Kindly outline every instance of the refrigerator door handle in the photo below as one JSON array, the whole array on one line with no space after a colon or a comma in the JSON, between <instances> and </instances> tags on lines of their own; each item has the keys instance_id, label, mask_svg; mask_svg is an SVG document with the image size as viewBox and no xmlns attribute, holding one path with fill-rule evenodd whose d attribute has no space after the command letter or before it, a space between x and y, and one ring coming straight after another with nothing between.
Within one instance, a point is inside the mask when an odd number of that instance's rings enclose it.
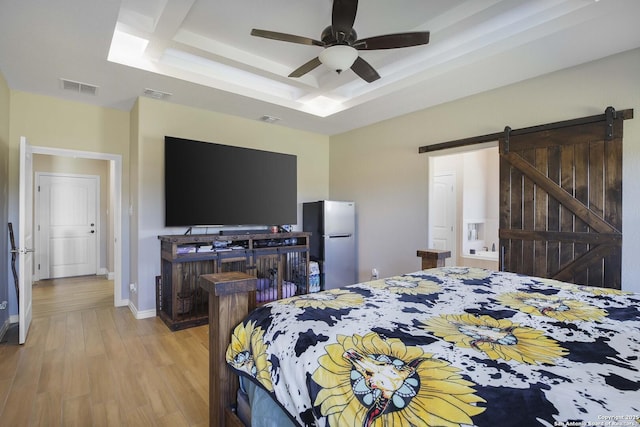
<instances>
[{"instance_id":1,"label":"refrigerator door handle","mask_svg":"<svg viewBox=\"0 0 640 427\"><path fill-rule=\"evenodd\" d=\"M349 233L347 234L339 234L327 235L323 237L334 238L347 238L352 236L353 235Z\"/></svg>"}]
</instances>

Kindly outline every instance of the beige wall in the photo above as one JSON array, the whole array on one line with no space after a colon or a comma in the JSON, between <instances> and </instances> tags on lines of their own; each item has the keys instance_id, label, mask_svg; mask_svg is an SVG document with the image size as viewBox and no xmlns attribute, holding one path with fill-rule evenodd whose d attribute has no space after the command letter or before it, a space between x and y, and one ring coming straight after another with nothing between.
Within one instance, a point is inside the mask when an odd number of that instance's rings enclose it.
<instances>
[{"instance_id":1,"label":"beige wall","mask_svg":"<svg viewBox=\"0 0 640 427\"><path fill-rule=\"evenodd\" d=\"M640 292L640 265L635 259L640 251L640 186L636 185L640 180L640 96L640 50L634 50L597 61L421 111L332 137L330 156L330 198L356 201L358 214L358 242L360 279L368 279L372 267L377 266L383 276L418 270L419 266L416 249L425 248L427 236L427 154L418 154L418 147L456 139L499 132L508 124L513 129L603 113L609 104L618 109L634 109L637 118L625 121L623 157L623 288Z\"/></svg>"},{"instance_id":2,"label":"beige wall","mask_svg":"<svg viewBox=\"0 0 640 427\"><path fill-rule=\"evenodd\" d=\"M9 263L8 240L8 229L6 225L8 221L8 203L9 199L8 174L9 142L10 98L10 92L4 76L0 72L0 303L11 300L9 290L14 288L10 271ZM0 337L1 339L9 324L9 309L0 310ZM16 294L13 290L11 294Z\"/></svg>"},{"instance_id":3,"label":"beige wall","mask_svg":"<svg viewBox=\"0 0 640 427\"><path fill-rule=\"evenodd\" d=\"M155 276L160 274L160 247L157 236L163 234L181 234L185 232L185 228L164 228L164 135L292 154L297 156L298 188L298 202L326 199L329 194L329 137L270 124L168 103L147 98L139 98L137 108L138 124L137 137L132 136L131 153L132 198L131 202L133 209L132 236L137 235L131 254L131 261L138 269L131 277L140 290L135 298L137 311L155 310ZM297 229L301 229L301 206L299 206Z\"/></svg>"},{"instance_id":4,"label":"beige wall","mask_svg":"<svg viewBox=\"0 0 640 427\"><path fill-rule=\"evenodd\" d=\"M38 173L66 174L77 175L94 175L98 176L100 181L99 220L100 239L99 243L100 257L98 268L105 272L113 272L113 263L112 256L113 246L108 246L108 237L110 234L110 225L108 219L110 209L109 168L109 162L105 160L86 159L36 154L33 158L34 182L37 185L36 177ZM38 253L38 241L36 236L35 244L36 254ZM35 208L36 204L34 202L34 222L35 220Z\"/></svg>"},{"instance_id":5,"label":"beige wall","mask_svg":"<svg viewBox=\"0 0 640 427\"><path fill-rule=\"evenodd\" d=\"M122 156L122 189L123 207L128 199L129 177L129 113L113 109L98 107L91 105L17 91L11 91L9 150L9 220L17 224L18 208L18 174L20 137L25 135L32 146L88 152L113 154ZM126 209L123 209L121 220L123 249L122 258L122 294L125 299L128 295L129 261L128 249L129 245L129 220ZM12 309L11 314L17 313Z\"/></svg>"}]
</instances>

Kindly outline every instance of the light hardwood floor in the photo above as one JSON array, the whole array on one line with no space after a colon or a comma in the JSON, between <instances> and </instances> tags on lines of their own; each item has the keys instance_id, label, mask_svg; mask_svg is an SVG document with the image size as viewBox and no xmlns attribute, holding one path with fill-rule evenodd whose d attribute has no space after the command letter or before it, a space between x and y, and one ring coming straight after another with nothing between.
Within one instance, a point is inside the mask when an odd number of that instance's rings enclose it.
<instances>
[{"instance_id":1,"label":"light hardwood floor","mask_svg":"<svg viewBox=\"0 0 640 427\"><path fill-rule=\"evenodd\" d=\"M17 327L12 325L0 347L0 426L208 426L208 326L202 326L172 333L159 318L136 320L127 307L113 308L113 283L99 278L84 277L64 280L38 282L33 289L34 315L26 344L17 345Z\"/></svg>"}]
</instances>

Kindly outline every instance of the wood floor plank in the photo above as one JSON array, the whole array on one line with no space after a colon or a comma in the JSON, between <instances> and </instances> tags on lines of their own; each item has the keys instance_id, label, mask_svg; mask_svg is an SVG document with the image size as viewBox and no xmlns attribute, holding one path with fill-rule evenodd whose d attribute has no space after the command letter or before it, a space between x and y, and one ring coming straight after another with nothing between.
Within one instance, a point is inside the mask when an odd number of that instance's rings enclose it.
<instances>
[{"instance_id":1,"label":"wood floor plank","mask_svg":"<svg viewBox=\"0 0 640 427\"><path fill-rule=\"evenodd\" d=\"M121 416L120 408L116 399L104 402L92 404L92 418L94 423L94 427L120 427L124 425L124 421Z\"/></svg>"},{"instance_id":2,"label":"wood floor plank","mask_svg":"<svg viewBox=\"0 0 640 427\"><path fill-rule=\"evenodd\" d=\"M160 418L157 425L160 427L189 427L189 424L184 417L180 412L174 412Z\"/></svg>"},{"instance_id":3,"label":"wood floor plank","mask_svg":"<svg viewBox=\"0 0 640 427\"><path fill-rule=\"evenodd\" d=\"M58 349L64 349L66 342L66 314L65 313L54 315L49 318L49 329L48 331L44 351L50 351Z\"/></svg>"},{"instance_id":4,"label":"wood floor plank","mask_svg":"<svg viewBox=\"0 0 640 427\"><path fill-rule=\"evenodd\" d=\"M8 396L11 389L12 383L13 385L13 381L12 377L7 379L0 379L0 415L3 411L4 407L7 397Z\"/></svg>"},{"instance_id":5,"label":"wood floor plank","mask_svg":"<svg viewBox=\"0 0 640 427\"><path fill-rule=\"evenodd\" d=\"M2 412L0 415L3 425L10 426L28 426L34 399L36 395L37 384L28 384L24 385L12 385L9 395L8 395Z\"/></svg>"},{"instance_id":6,"label":"wood floor plank","mask_svg":"<svg viewBox=\"0 0 640 427\"><path fill-rule=\"evenodd\" d=\"M128 358L128 354L126 353L126 349L118 332L114 329L105 329L101 331L102 340L104 344L107 356L112 360L120 359L124 358Z\"/></svg>"},{"instance_id":7,"label":"wood floor plank","mask_svg":"<svg viewBox=\"0 0 640 427\"><path fill-rule=\"evenodd\" d=\"M67 313L66 330L66 339L65 350L69 353L77 354L85 351L85 347L84 332L81 313L77 311Z\"/></svg>"},{"instance_id":8,"label":"wood floor plank","mask_svg":"<svg viewBox=\"0 0 640 427\"><path fill-rule=\"evenodd\" d=\"M165 366L171 364L175 362L163 344L164 340L164 334L160 336L146 336L141 338L146 350L149 357L149 362L155 366Z\"/></svg>"},{"instance_id":9,"label":"wood floor plank","mask_svg":"<svg viewBox=\"0 0 640 427\"><path fill-rule=\"evenodd\" d=\"M178 406L188 422L192 424L198 423L208 419L208 399L202 399L200 395L193 389L185 379L181 367L174 364L158 368L166 384L169 389L173 390Z\"/></svg>"},{"instance_id":10,"label":"wood floor plank","mask_svg":"<svg viewBox=\"0 0 640 427\"><path fill-rule=\"evenodd\" d=\"M64 399L71 399L90 394L89 375L87 364L87 360L82 353L65 353L63 373L63 391Z\"/></svg>"},{"instance_id":11,"label":"wood floor plank","mask_svg":"<svg viewBox=\"0 0 640 427\"><path fill-rule=\"evenodd\" d=\"M30 348L22 348L21 356L16 369L16 373L14 378L13 387L19 387L25 385L37 385L43 360L43 354L42 349L32 347Z\"/></svg>"},{"instance_id":12,"label":"wood floor plank","mask_svg":"<svg viewBox=\"0 0 640 427\"><path fill-rule=\"evenodd\" d=\"M122 341L124 347L128 355L131 360L148 360L148 354L144 345L139 336L129 336L123 338Z\"/></svg>"},{"instance_id":13,"label":"wood floor plank","mask_svg":"<svg viewBox=\"0 0 640 427\"><path fill-rule=\"evenodd\" d=\"M106 354L106 351L102 337L100 325L97 316L96 310L86 310L82 312L82 320L84 336L84 340L85 354L89 357Z\"/></svg>"},{"instance_id":14,"label":"wood floor plank","mask_svg":"<svg viewBox=\"0 0 640 427\"><path fill-rule=\"evenodd\" d=\"M125 414L126 424L131 427L154 427L155 425L154 419L152 414L152 410L147 406L143 406L136 409Z\"/></svg>"},{"instance_id":15,"label":"wood floor plank","mask_svg":"<svg viewBox=\"0 0 640 427\"><path fill-rule=\"evenodd\" d=\"M159 318L136 319L128 307L113 308L113 283L100 278L84 277L40 282L33 287L34 317L25 345L17 344L17 325L12 325L6 335L7 341L0 344L0 425L15 426L151 426L204 427L208 425L208 325L175 332L170 331Z\"/></svg>"},{"instance_id":16,"label":"wood floor plank","mask_svg":"<svg viewBox=\"0 0 640 427\"><path fill-rule=\"evenodd\" d=\"M48 392L38 393L34 401L29 425L33 427L59 426L62 425L62 395L60 391L46 391Z\"/></svg>"},{"instance_id":17,"label":"wood floor plank","mask_svg":"<svg viewBox=\"0 0 640 427\"><path fill-rule=\"evenodd\" d=\"M150 406L153 411L154 416L158 419L162 418L168 414L179 410L175 396L173 391L167 388L155 367L146 364L141 366L140 377L140 383L149 401Z\"/></svg>"},{"instance_id":18,"label":"wood floor plank","mask_svg":"<svg viewBox=\"0 0 640 427\"><path fill-rule=\"evenodd\" d=\"M89 356L87 365L88 369L90 393L93 403L100 403L114 401L118 399L118 388L113 373L113 369L117 369L117 366L112 366L113 364L107 359L106 355Z\"/></svg>"},{"instance_id":19,"label":"wood floor plank","mask_svg":"<svg viewBox=\"0 0 640 427\"><path fill-rule=\"evenodd\" d=\"M113 306L108 308L96 308L95 310L97 319L101 330L109 329L116 330L116 327L113 315L114 315L114 310Z\"/></svg>"},{"instance_id":20,"label":"wood floor plank","mask_svg":"<svg viewBox=\"0 0 640 427\"><path fill-rule=\"evenodd\" d=\"M62 425L66 427L82 427L91 426L93 423L92 419L91 402L89 395L84 395L69 399L64 399L62 405Z\"/></svg>"},{"instance_id":21,"label":"wood floor plank","mask_svg":"<svg viewBox=\"0 0 640 427\"><path fill-rule=\"evenodd\" d=\"M130 411L148 404L148 399L141 384L138 374L141 362L119 360L119 366L113 371L114 379L118 388L118 394L120 403L123 408L125 416Z\"/></svg>"},{"instance_id":22,"label":"wood floor plank","mask_svg":"<svg viewBox=\"0 0 640 427\"><path fill-rule=\"evenodd\" d=\"M56 350L48 351L44 353L38 384L38 393L51 392L56 391L60 393L62 392L64 376L64 371L65 353L61 348Z\"/></svg>"},{"instance_id":23,"label":"wood floor plank","mask_svg":"<svg viewBox=\"0 0 640 427\"><path fill-rule=\"evenodd\" d=\"M0 380L6 380L8 379L12 381L16 373L23 347L19 346L1 345L0 348Z\"/></svg>"}]
</instances>

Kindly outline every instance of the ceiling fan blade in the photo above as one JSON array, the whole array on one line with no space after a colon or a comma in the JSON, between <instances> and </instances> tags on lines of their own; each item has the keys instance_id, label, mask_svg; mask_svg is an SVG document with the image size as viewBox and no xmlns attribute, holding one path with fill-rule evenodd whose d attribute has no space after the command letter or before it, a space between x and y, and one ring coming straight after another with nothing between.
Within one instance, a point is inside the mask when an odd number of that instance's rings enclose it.
<instances>
[{"instance_id":1,"label":"ceiling fan blade","mask_svg":"<svg viewBox=\"0 0 640 427\"><path fill-rule=\"evenodd\" d=\"M420 45L428 44L430 33L428 32L409 32L405 33L402 33L377 36L358 40L353 43L353 47L359 50L367 50L388 49L408 47Z\"/></svg>"},{"instance_id":2,"label":"ceiling fan blade","mask_svg":"<svg viewBox=\"0 0 640 427\"><path fill-rule=\"evenodd\" d=\"M342 43L346 39L352 31L357 11L358 4L358 0L333 0L332 17L332 33L335 39L338 43Z\"/></svg>"},{"instance_id":3,"label":"ceiling fan blade","mask_svg":"<svg viewBox=\"0 0 640 427\"><path fill-rule=\"evenodd\" d=\"M265 30L256 29L252 29L251 34L253 36L261 37L280 41L284 41L299 44L321 46L319 47L323 47L326 45L322 42L306 37L277 32Z\"/></svg>"},{"instance_id":4,"label":"ceiling fan blade","mask_svg":"<svg viewBox=\"0 0 640 427\"><path fill-rule=\"evenodd\" d=\"M309 61L290 73L288 77L300 77L305 74L311 71L320 65L321 65L321 63L318 57L315 57L315 58Z\"/></svg>"},{"instance_id":5,"label":"ceiling fan blade","mask_svg":"<svg viewBox=\"0 0 640 427\"><path fill-rule=\"evenodd\" d=\"M356 74L364 80L370 83L380 78L380 76L372 66L366 61L359 56L355 61L351 68Z\"/></svg>"}]
</instances>

